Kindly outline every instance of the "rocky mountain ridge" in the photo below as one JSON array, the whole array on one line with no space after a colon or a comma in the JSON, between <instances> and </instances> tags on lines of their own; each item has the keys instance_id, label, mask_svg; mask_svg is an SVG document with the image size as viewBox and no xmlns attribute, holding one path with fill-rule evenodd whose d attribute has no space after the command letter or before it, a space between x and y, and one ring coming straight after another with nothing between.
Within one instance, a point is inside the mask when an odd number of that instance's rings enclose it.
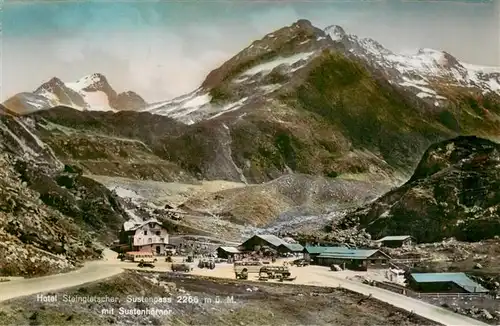
<instances>
[{"instance_id":1,"label":"rocky mountain ridge","mask_svg":"<svg viewBox=\"0 0 500 326\"><path fill-rule=\"evenodd\" d=\"M57 78L53 78L32 93L21 93L6 101L5 105L17 113L25 113L60 105L89 110L140 110L168 116L185 123L191 124L206 119L212 119L229 112L238 111L244 114L245 110L266 103L258 100L263 96L269 98L289 91L293 80L301 79L311 62L327 49L341 53L352 59L358 59L373 73L383 78L410 96L416 97L415 102L432 107L455 107L457 101L461 101L463 96L471 95L477 97L491 93L500 94L500 67L486 67L464 63L460 61L447 52L426 48L422 48L412 55L394 53L373 39L360 37L347 33L341 26L332 25L322 30L314 26L308 20L300 20L295 23L268 34L263 39L255 41L208 75L198 89L174 99L156 103L148 104L138 95L131 91L116 94L104 75L97 73L86 76L73 83L64 83Z\"/></svg>"},{"instance_id":2,"label":"rocky mountain ridge","mask_svg":"<svg viewBox=\"0 0 500 326\"><path fill-rule=\"evenodd\" d=\"M417 98L415 102L422 102L431 107L447 106L454 102L457 92L484 94L492 92L500 95L500 67L485 67L463 63L447 52L424 48L413 55L403 55L392 52L373 39L359 37L345 32L342 27L333 25L322 30L315 27L308 21L300 20L290 26L275 31L256 41L209 74L199 88L192 93L167 101L148 106L145 110L157 114L164 114L188 123L193 123L204 119L217 117L226 112L237 111L245 112L244 107L253 107L260 97L287 91L293 81L302 78L303 73L314 59L319 56L327 49L342 53L352 59L359 59L373 73L379 75L398 88Z\"/></svg>"},{"instance_id":3,"label":"rocky mountain ridge","mask_svg":"<svg viewBox=\"0 0 500 326\"><path fill-rule=\"evenodd\" d=\"M143 149L177 166L185 173L210 180L219 179L252 183L269 181L292 171L307 174L398 182L410 175L420 156L431 143L461 134L475 134L485 137L499 137L500 95L493 89L495 74L488 74L489 84L473 83L470 76L468 86L461 85L456 77L452 83L449 76L459 76L465 66L448 54L427 50L414 57L397 56L374 41L346 34L340 26L331 26L322 31L306 20L299 20L256 41L209 74L199 89L178 99L149 106L142 110L143 117L150 113L169 117L180 122L171 132L165 127L153 146L137 136L140 128L131 134L128 126L119 126L124 115L105 118L115 127L106 129L106 137L85 134L88 124L96 124L92 115L102 117L101 111L84 115L74 113L69 126L49 110L39 113L61 127L52 130L51 134L58 130L57 141L44 139L55 146L75 146L75 141L59 131L67 127L79 130L79 138L87 147L102 148L97 141L120 143L116 152L134 143ZM103 76L95 76L70 87L81 91L100 89L107 94ZM86 171L110 170L117 174L120 169L109 163L104 170L102 161L99 168L90 168ZM169 119L150 118L146 120L170 126L173 122ZM160 180L158 174L148 170L141 177ZM139 115L127 113L129 122ZM436 86L436 92L423 89ZM151 155L143 152L141 161ZM100 86L88 88L89 82ZM78 127L77 119L81 119L82 127ZM140 155L134 148L132 156ZM200 153L194 158L192 152Z\"/></svg>"}]
</instances>

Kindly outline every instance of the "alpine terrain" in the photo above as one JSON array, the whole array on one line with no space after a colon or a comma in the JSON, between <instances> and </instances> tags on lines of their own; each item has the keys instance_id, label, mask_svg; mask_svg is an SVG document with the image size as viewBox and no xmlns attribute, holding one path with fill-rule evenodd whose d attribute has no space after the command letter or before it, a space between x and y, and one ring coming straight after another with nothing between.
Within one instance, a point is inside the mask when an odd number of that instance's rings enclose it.
<instances>
[{"instance_id":1,"label":"alpine terrain","mask_svg":"<svg viewBox=\"0 0 500 326\"><path fill-rule=\"evenodd\" d=\"M158 103L148 103L134 92L117 93L102 74L93 74L74 82L64 82L54 77L34 91L17 94L3 103L0 125L2 174L0 228L1 261L11 261L2 274L30 273L35 268L65 268L78 260L97 256L99 251L90 239L97 239L106 244L115 239L123 222L158 218L173 232L195 233L238 241L246 234L261 231L320 232L322 236L347 228L351 233L366 232L377 238L395 231L413 235L421 242L436 241L452 236L462 240L473 241L494 237L500 226L498 206L498 141L500 137L500 69L467 64L440 50L422 49L413 55L403 55L392 52L376 41L349 34L338 25L320 29L305 19L265 35L210 72L200 86L188 94ZM33 257L32 252L51 264L33 262Z\"/></svg>"}]
</instances>

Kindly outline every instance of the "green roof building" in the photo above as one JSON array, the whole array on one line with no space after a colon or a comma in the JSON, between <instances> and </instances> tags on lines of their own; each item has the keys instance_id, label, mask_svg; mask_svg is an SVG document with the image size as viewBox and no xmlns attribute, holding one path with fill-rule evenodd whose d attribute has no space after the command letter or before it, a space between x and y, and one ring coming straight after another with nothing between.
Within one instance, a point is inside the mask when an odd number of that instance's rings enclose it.
<instances>
[{"instance_id":1,"label":"green roof building","mask_svg":"<svg viewBox=\"0 0 500 326\"><path fill-rule=\"evenodd\" d=\"M325 266L338 265L344 269L365 270L369 268L388 268L389 266L390 256L377 249L362 249L343 247L306 246L304 249L304 258L312 260L314 264L322 265Z\"/></svg>"},{"instance_id":2,"label":"green roof building","mask_svg":"<svg viewBox=\"0 0 500 326\"><path fill-rule=\"evenodd\" d=\"M464 273L412 273L408 280L409 287L419 292L443 293L487 293L489 291L471 279Z\"/></svg>"}]
</instances>

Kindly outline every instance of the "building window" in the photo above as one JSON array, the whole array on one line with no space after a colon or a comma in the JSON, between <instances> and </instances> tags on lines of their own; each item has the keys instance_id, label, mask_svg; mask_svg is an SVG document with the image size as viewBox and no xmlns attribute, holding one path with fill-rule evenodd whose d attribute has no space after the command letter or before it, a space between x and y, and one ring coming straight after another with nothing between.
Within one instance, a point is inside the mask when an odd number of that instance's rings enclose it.
<instances>
[{"instance_id":1,"label":"building window","mask_svg":"<svg viewBox=\"0 0 500 326\"><path fill-rule=\"evenodd\" d=\"M372 264L375 264L376 262L376 260L370 260L371 265Z\"/></svg>"},{"instance_id":2,"label":"building window","mask_svg":"<svg viewBox=\"0 0 500 326\"><path fill-rule=\"evenodd\" d=\"M147 231L145 229L144 234L145 235L147 235Z\"/></svg>"},{"instance_id":3,"label":"building window","mask_svg":"<svg viewBox=\"0 0 500 326\"><path fill-rule=\"evenodd\" d=\"M160 241L163 242L164 242L164 238L160 238Z\"/></svg>"},{"instance_id":4,"label":"building window","mask_svg":"<svg viewBox=\"0 0 500 326\"><path fill-rule=\"evenodd\" d=\"M161 232L160 231L156 231L156 235L159 236L161 235Z\"/></svg>"},{"instance_id":5,"label":"building window","mask_svg":"<svg viewBox=\"0 0 500 326\"><path fill-rule=\"evenodd\" d=\"M148 243L152 243L152 239L150 238L148 238Z\"/></svg>"},{"instance_id":6,"label":"building window","mask_svg":"<svg viewBox=\"0 0 500 326\"><path fill-rule=\"evenodd\" d=\"M385 265L387 262L387 260L382 260L382 264Z\"/></svg>"}]
</instances>

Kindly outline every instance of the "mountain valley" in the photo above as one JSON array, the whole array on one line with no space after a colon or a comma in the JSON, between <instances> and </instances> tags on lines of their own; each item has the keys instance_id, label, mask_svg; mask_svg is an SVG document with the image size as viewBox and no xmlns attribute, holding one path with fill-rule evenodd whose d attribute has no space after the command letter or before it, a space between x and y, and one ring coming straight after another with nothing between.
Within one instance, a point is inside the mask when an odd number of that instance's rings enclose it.
<instances>
[{"instance_id":1,"label":"mountain valley","mask_svg":"<svg viewBox=\"0 0 500 326\"><path fill-rule=\"evenodd\" d=\"M133 91L117 93L102 74L92 74L74 83L66 83L55 77L34 91L17 94L3 103L0 124L2 143L3 187L0 236L12 242L19 252L0 251L0 259L29 262L20 252L26 250L58 261L45 266L61 270L74 266L79 260L97 257L100 249L91 240L109 245L125 221L155 217L190 232L235 240L258 231L318 233L318 237L328 237L337 232L350 232L344 241L360 242L394 233L409 233L422 242L437 242L451 236L468 242L494 238L500 231L498 180L500 125L500 68L479 67L461 62L446 52L424 49L412 56L395 54L375 41L348 34L338 25L321 30L305 20L300 20L258 39L207 75L200 87L186 95L160 103L148 103ZM32 267L15 270L4 267L4 274L30 274ZM170 221L166 213L171 210L180 211L181 220ZM66 234L64 239L57 239L57 234Z\"/></svg>"}]
</instances>

